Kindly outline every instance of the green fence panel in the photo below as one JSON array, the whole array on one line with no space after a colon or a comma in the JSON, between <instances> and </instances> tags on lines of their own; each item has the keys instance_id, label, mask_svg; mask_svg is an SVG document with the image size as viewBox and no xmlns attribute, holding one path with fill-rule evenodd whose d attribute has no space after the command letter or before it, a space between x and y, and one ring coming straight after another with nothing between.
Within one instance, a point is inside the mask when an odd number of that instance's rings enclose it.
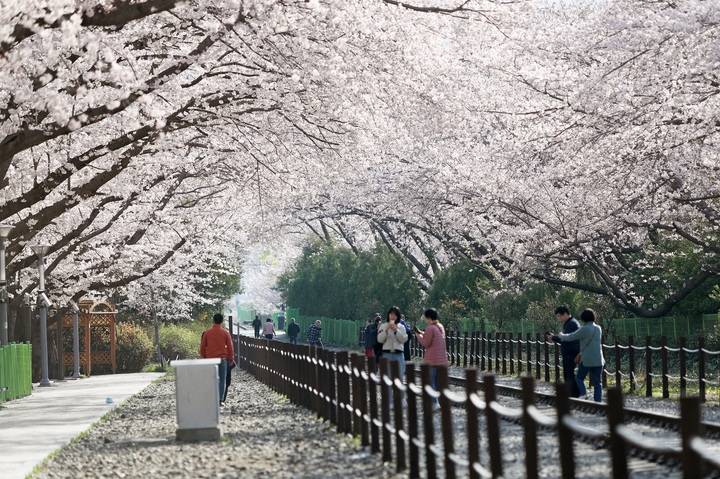
<instances>
[{"instance_id":1,"label":"green fence panel","mask_svg":"<svg viewBox=\"0 0 720 479\"><path fill-rule=\"evenodd\" d=\"M10 344L0 348L0 388L5 390L0 392L0 403L10 400L30 395L32 391L32 373L31 356L32 352L30 344Z\"/></svg>"},{"instance_id":2,"label":"green fence panel","mask_svg":"<svg viewBox=\"0 0 720 479\"><path fill-rule=\"evenodd\" d=\"M8 363L9 349L8 347L0 347L0 404L8 399L8 394L9 386L7 378Z\"/></svg>"}]
</instances>

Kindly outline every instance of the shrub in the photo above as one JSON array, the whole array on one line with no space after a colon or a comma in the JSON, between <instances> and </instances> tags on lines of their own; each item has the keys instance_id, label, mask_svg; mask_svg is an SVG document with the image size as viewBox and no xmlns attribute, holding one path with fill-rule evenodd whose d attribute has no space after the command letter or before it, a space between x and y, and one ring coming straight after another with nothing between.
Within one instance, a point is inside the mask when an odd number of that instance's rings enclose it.
<instances>
[{"instance_id":1,"label":"shrub","mask_svg":"<svg viewBox=\"0 0 720 479\"><path fill-rule=\"evenodd\" d=\"M140 372L148 363L153 351L153 345L151 340L142 328L132 324L117 324L117 344L116 351L117 371L122 373L135 372Z\"/></svg>"},{"instance_id":2,"label":"shrub","mask_svg":"<svg viewBox=\"0 0 720 479\"><path fill-rule=\"evenodd\" d=\"M160 342L161 352L165 358L170 360L181 359L194 359L199 358L200 341L201 337L199 334L181 326L168 325L163 327L160 331Z\"/></svg>"}]
</instances>

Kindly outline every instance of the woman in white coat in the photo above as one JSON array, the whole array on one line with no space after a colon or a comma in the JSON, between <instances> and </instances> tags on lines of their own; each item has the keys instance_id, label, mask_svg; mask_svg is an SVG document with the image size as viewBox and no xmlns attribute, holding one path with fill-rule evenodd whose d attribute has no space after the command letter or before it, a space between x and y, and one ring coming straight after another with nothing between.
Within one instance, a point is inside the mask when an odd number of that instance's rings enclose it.
<instances>
[{"instance_id":1,"label":"woman in white coat","mask_svg":"<svg viewBox=\"0 0 720 479\"><path fill-rule=\"evenodd\" d=\"M378 331L377 341L383 344L382 351L382 355L387 357L391 361L395 360L400 361L400 378L404 381L405 371L404 344L408 338L405 326L400 323L401 317L401 312L397 306L393 306L389 310L386 317L386 322L381 325Z\"/></svg>"}]
</instances>

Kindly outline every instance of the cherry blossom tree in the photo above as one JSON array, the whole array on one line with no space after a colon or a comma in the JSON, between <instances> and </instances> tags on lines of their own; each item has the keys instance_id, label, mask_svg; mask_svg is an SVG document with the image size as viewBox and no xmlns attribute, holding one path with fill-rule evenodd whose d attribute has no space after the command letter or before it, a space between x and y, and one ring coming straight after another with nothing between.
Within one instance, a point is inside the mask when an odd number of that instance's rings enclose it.
<instances>
[{"instance_id":1,"label":"cherry blossom tree","mask_svg":"<svg viewBox=\"0 0 720 479\"><path fill-rule=\"evenodd\" d=\"M348 239L349 217L361 218L365 233L390 241L417 266L418 273L430 282L436 265L464 255L492 274L516 281L543 281L602 294L633 314L650 317L664 315L697 288L718 276L717 94L718 90L716 39L720 12L706 1L687 1L677 5L637 0L629 2L516 2L512 5L486 3L487 10L476 9L460 16L419 13L396 12L405 40L396 56L390 51L382 62L392 65L392 89L375 88L363 129L377 161L364 163L365 174L339 185L328 184L326 195L306 210L308 220L339 224L336 234ZM371 74L380 79L387 68L379 66Z\"/></svg>"}]
</instances>

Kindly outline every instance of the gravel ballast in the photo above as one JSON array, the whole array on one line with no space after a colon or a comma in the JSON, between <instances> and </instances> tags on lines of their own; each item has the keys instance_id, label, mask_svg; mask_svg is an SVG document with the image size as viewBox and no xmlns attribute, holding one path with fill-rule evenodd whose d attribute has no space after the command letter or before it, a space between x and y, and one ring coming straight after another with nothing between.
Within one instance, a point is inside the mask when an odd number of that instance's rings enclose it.
<instances>
[{"instance_id":1,"label":"gravel ballast","mask_svg":"<svg viewBox=\"0 0 720 479\"><path fill-rule=\"evenodd\" d=\"M358 439L336 433L335 425L317 419L315 413L290 403L287 398L276 393L243 370L236 367L226 407L221 414L222 440L215 442L185 443L176 441L175 384L171 376L157 382L110 413L85 434L43 464L36 478L228 478L261 477L284 478L405 478L408 472L396 473L394 463L383 464L380 454L370 454L370 448L360 446ZM506 477L524 477L523 459L524 455L523 441L511 424L503 424L503 462L507 462ZM585 446L578 446L575 452L581 465L576 477L611 478L608 453ZM556 436L550 431L541 440L541 460L544 464L541 477L559 477ZM629 407L652 410L668 414L677 414L677 402L652 398L632 397L626 402ZM458 439L464 435L463 412L461 408L452 409ZM718 407L703 407L705 420L718 421ZM513 385L520 381L516 378L498 377L498 383ZM662 474L667 478L676 476L677 470L672 469ZM436 418L436 440L440 440L439 418ZM652 466L650 474L636 477L653 477L658 471ZM440 458L438 472L441 478L445 475ZM538 390L550 389L551 385L539 383ZM467 446L457 443L457 453ZM420 459L424 477L424 458ZM464 471L458 476L466 477L468 472Z\"/></svg>"},{"instance_id":2,"label":"gravel ballast","mask_svg":"<svg viewBox=\"0 0 720 479\"><path fill-rule=\"evenodd\" d=\"M160 380L110 413L80 438L64 448L53 458L46 461L36 478L240 478L260 477L277 478L404 477L394 474L394 464L383 464L379 456L372 454L349 436L336 434L334 425L316 419L315 414L290 402L261 383L244 371L237 368L233 371L233 380L220 421L224 438L215 442L183 443L175 440L176 429L175 384L173 380Z\"/></svg>"}]
</instances>

